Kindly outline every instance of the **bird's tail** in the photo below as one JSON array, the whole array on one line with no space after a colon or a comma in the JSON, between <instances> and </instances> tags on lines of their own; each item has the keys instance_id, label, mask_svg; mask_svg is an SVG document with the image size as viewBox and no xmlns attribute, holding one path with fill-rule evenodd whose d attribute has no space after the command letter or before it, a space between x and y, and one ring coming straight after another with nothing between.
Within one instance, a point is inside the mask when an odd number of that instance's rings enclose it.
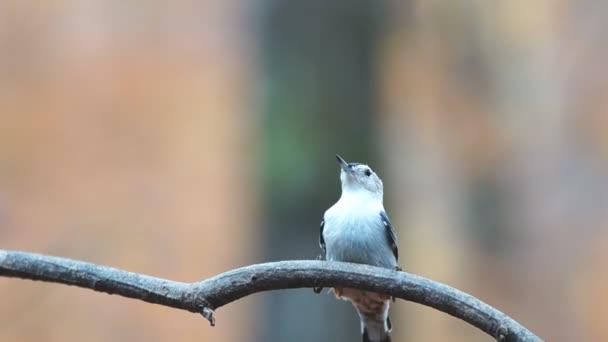
<instances>
[{"instance_id":1,"label":"bird's tail","mask_svg":"<svg viewBox=\"0 0 608 342\"><path fill-rule=\"evenodd\" d=\"M392 329L391 322L388 313L390 302L386 296L373 293L365 292L365 294L357 300L351 300L357 311L361 320L362 336L362 342L391 342L390 333Z\"/></svg>"},{"instance_id":2,"label":"bird's tail","mask_svg":"<svg viewBox=\"0 0 608 342\"><path fill-rule=\"evenodd\" d=\"M362 332L362 342L392 342L390 334L391 330L390 318L386 317L386 319L382 323L374 319L374 320L366 319L368 320L362 320L363 329Z\"/></svg>"}]
</instances>

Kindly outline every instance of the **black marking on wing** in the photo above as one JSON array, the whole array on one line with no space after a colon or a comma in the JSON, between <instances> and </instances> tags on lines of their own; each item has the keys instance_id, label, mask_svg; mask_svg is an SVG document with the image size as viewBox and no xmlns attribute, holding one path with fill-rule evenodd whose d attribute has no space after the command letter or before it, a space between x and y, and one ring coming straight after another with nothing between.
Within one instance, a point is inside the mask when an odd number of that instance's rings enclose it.
<instances>
[{"instance_id":1,"label":"black marking on wing","mask_svg":"<svg viewBox=\"0 0 608 342\"><path fill-rule=\"evenodd\" d=\"M381 211L380 216L385 227L387 238L388 241L395 257L398 262L398 250L396 234L391 222L386 213L387 212Z\"/></svg>"},{"instance_id":2,"label":"black marking on wing","mask_svg":"<svg viewBox=\"0 0 608 342\"><path fill-rule=\"evenodd\" d=\"M320 224L320 227L319 244L323 252L318 256L317 260L325 260L326 258L326 247L324 238L323 233L325 221L323 218ZM314 288L313 286L313 291L318 294L323 290L323 287L321 287L315 286Z\"/></svg>"},{"instance_id":3,"label":"black marking on wing","mask_svg":"<svg viewBox=\"0 0 608 342\"><path fill-rule=\"evenodd\" d=\"M326 254L326 247L324 238L323 233L325 221L324 222L324 218L321 222L320 227L319 244L322 250L323 250L323 254Z\"/></svg>"}]
</instances>

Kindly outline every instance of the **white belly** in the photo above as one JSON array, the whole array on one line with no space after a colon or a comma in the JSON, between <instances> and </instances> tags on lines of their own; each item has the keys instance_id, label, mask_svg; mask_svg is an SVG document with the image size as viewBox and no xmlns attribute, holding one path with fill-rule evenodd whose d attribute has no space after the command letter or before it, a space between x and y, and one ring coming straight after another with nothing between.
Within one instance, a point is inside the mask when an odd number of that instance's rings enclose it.
<instances>
[{"instance_id":1,"label":"white belly","mask_svg":"<svg viewBox=\"0 0 608 342\"><path fill-rule=\"evenodd\" d=\"M323 234L326 246L326 258L329 260L368 264L381 267L392 268L396 265L396 261L388 241L387 233L379 215L380 211L375 208L368 210L348 211L351 215L344 215L343 211L333 208L326 213L324 230Z\"/></svg>"}]
</instances>

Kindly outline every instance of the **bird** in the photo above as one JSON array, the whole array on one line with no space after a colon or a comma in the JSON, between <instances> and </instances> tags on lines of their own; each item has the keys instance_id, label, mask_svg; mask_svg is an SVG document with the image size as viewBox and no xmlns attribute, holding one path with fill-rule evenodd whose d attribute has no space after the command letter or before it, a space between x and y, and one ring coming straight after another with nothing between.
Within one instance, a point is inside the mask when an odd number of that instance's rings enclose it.
<instances>
[{"instance_id":1,"label":"bird","mask_svg":"<svg viewBox=\"0 0 608 342\"><path fill-rule=\"evenodd\" d=\"M319 242L322 252L320 259L371 265L401 271L398 262L398 247L395 231L383 205L383 182L369 166L361 163L348 163L340 156L336 155L339 166L342 192L339 200L324 213L320 226ZM333 288L336 298L350 301L358 313L361 324L362 342L390 342L392 326L388 313L390 305L391 295L346 288ZM319 293L321 289L316 287L315 292Z\"/></svg>"}]
</instances>

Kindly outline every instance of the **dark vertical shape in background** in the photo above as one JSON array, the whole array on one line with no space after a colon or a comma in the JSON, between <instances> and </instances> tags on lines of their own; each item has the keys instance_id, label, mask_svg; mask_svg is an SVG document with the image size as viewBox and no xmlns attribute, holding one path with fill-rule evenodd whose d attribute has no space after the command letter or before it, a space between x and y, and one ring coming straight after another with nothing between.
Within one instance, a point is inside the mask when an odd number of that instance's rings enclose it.
<instances>
[{"instance_id":1,"label":"dark vertical shape in background","mask_svg":"<svg viewBox=\"0 0 608 342\"><path fill-rule=\"evenodd\" d=\"M259 18L261 78L261 104L263 147L262 175L265 210L262 223L266 230L264 251L266 260L314 258L319 254L318 240L319 226L324 210L334 203L340 195L338 168L333 154L339 153L349 160L373 162L371 117L374 110L374 55L381 22L380 3L362 0L329 2L318 0L305 1L287 0L276 1L266 0ZM351 341L359 339L358 318L349 303L336 301L332 295L316 295L310 290L296 290L263 294L265 306L259 320L261 341Z\"/></svg>"}]
</instances>

